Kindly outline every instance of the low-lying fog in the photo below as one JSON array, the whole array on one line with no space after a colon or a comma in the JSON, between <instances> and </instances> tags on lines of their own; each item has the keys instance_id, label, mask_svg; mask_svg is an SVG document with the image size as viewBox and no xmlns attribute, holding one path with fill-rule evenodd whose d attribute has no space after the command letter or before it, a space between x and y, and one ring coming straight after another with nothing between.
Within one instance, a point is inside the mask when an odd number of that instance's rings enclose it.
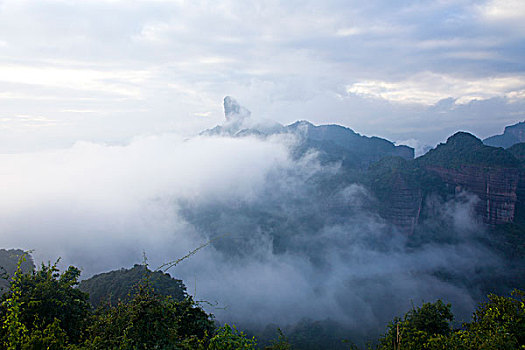
<instances>
[{"instance_id":1,"label":"low-lying fog","mask_svg":"<svg viewBox=\"0 0 525 350\"><path fill-rule=\"evenodd\" d=\"M219 319L242 325L289 324L304 318L336 320L347 326L364 331L383 327L388 320L407 311L410 305L439 298L453 303L456 314L468 317L475 304L470 292L459 283L445 282L437 274L451 272L466 282L485 266L497 265L497 259L470 238L482 232L472 216L473 198L466 196L453 202L444 203L436 199L430 207L434 212L429 227L445 222L460 237L451 243L429 243L413 249L405 245L407 237L397 232L370 209L375 198L360 184L351 184L326 196L318 191L320 180L337 181L341 171L337 164L321 167L314 152L297 159L291 157L290 150L297 140L292 135L280 135L267 138L248 137L200 136L184 139L174 133L136 138L127 145L117 146L81 142L68 149L36 153L0 155L2 194L0 198L0 247L32 249L36 261L54 261L61 256L61 266L72 264L81 268L85 278L97 273L141 263L145 251L151 269L180 257L211 239L218 239L169 271L175 277L183 279L191 295L218 305L206 308Z\"/></svg>"}]
</instances>

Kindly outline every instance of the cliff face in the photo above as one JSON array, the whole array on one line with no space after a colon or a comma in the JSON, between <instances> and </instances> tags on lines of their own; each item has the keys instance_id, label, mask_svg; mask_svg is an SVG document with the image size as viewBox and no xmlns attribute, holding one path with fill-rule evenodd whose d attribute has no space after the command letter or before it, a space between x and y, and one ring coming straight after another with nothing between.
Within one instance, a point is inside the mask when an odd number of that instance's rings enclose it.
<instances>
[{"instance_id":1,"label":"cliff face","mask_svg":"<svg viewBox=\"0 0 525 350\"><path fill-rule=\"evenodd\" d=\"M422 157L418 158L417 162L422 168L439 176L441 180L453 188L453 192L457 194L462 191L468 191L478 196L480 200L477 205L476 210L486 224L495 225L514 222L518 198L517 193L521 167L519 161L512 153L501 148L486 146L476 137L467 133L459 132L449 138L445 144L441 144Z\"/></svg>"},{"instance_id":2,"label":"cliff face","mask_svg":"<svg viewBox=\"0 0 525 350\"><path fill-rule=\"evenodd\" d=\"M517 200L515 210L514 222L518 223L523 224L525 223L525 171L520 169L519 179L516 192L517 196Z\"/></svg>"},{"instance_id":3,"label":"cliff face","mask_svg":"<svg viewBox=\"0 0 525 350\"><path fill-rule=\"evenodd\" d=\"M386 157L369 167L367 177L369 182L368 184L378 201L379 214L386 220L394 225L399 231L409 235L413 233L418 222L421 211L423 199L423 193L421 183L421 179L422 175L420 169L416 168L412 160L408 160L398 157Z\"/></svg>"},{"instance_id":4,"label":"cliff face","mask_svg":"<svg viewBox=\"0 0 525 350\"><path fill-rule=\"evenodd\" d=\"M397 229L404 233L409 235L413 233L418 222L421 210L423 196L420 188L408 182L401 176L397 176L393 183L393 187L388 204L382 211L382 216L391 223L395 225Z\"/></svg>"},{"instance_id":5,"label":"cliff face","mask_svg":"<svg viewBox=\"0 0 525 350\"><path fill-rule=\"evenodd\" d=\"M476 206L476 212L482 217L484 222L490 225L496 225L514 222L518 197L517 196L518 185L520 177L520 171L516 168L489 168L480 166L468 165L464 165L457 168L447 168L436 166L427 166L426 169L436 174L446 183L453 186L455 194L464 191L470 192L478 196L480 200Z\"/></svg>"}]
</instances>

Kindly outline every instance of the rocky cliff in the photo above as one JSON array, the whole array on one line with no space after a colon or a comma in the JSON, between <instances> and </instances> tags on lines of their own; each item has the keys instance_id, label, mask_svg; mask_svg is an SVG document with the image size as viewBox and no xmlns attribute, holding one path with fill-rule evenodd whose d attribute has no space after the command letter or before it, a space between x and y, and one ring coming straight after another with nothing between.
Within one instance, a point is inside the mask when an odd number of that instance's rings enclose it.
<instances>
[{"instance_id":1,"label":"rocky cliff","mask_svg":"<svg viewBox=\"0 0 525 350\"><path fill-rule=\"evenodd\" d=\"M415 165L413 161L397 157L386 157L372 165L368 170L367 174L368 184L379 201L379 213L386 220L391 223L400 231L409 235L413 233L418 223L424 197L421 179L423 174Z\"/></svg>"},{"instance_id":2,"label":"rocky cliff","mask_svg":"<svg viewBox=\"0 0 525 350\"><path fill-rule=\"evenodd\" d=\"M463 192L471 193L479 197L475 209L484 222L492 226L515 222L516 218L522 216L525 224L525 165L525 146L508 149L484 145L481 140L466 132L459 132L423 156L414 160L414 149L406 146L399 146L385 139L361 135L346 127L338 125L315 125L307 121L299 121L289 125L263 124L251 120L251 113L228 96L224 100L225 123L202 133L208 135L224 135L234 137L254 136L263 138L278 134L291 134L298 140L291 150L294 157L299 158L312 150L316 152L321 165L332 164L341 165L338 179L317 179L321 185L317 190L328 195L330 191L354 183L366 184L378 200L377 211L383 218L407 234L413 233L420 219L426 196L436 194L446 200ZM484 140L488 142L525 139L525 122L506 127L504 135Z\"/></svg>"},{"instance_id":3,"label":"rocky cliff","mask_svg":"<svg viewBox=\"0 0 525 350\"><path fill-rule=\"evenodd\" d=\"M426 155L418 159L419 164L426 170L439 176L452 190L454 194L466 191L474 194L480 199L476 205L476 212L482 217L484 222L491 225L496 225L514 222L518 197L518 185L521 172L519 162L511 153L499 148L486 146L478 139L470 134L461 132L450 137L445 144L441 144Z\"/></svg>"},{"instance_id":4,"label":"rocky cliff","mask_svg":"<svg viewBox=\"0 0 525 350\"><path fill-rule=\"evenodd\" d=\"M493 168L480 166L464 165L457 168L447 168L436 166L427 166L426 169L437 174L446 183L452 186L456 195L464 191L470 192L474 194L480 199L476 204L476 212L482 217L484 222L491 225L496 225L514 222L517 202L517 194L518 184L520 177L520 171L516 168Z\"/></svg>"},{"instance_id":5,"label":"rocky cliff","mask_svg":"<svg viewBox=\"0 0 525 350\"><path fill-rule=\"evenodd\" d=\"M406 234L412 234L414 231L418 222L421 211L423 195L421 189L409 183L401 176L397 176L393 184L394 185L388 205L387 210L383 210L383 217L393 224L402 232Z\"/></svg>"}]
</instances>

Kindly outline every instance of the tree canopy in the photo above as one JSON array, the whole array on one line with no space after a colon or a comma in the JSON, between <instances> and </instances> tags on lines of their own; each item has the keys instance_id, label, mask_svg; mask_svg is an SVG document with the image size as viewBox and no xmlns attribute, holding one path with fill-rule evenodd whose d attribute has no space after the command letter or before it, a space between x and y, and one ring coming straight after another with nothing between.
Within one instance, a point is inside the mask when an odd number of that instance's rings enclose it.
<instances>
[{"instance_id":1,"label":"tree canopy","mask_svg":"<svg viewBox=\"0 0 525 350\"><path fill-rule=\"evenodd\" d=\"M10 350L64 349L77 350L122 349L181 349L214 350L259 349L256 337L250 337L232 325L217 327L212 315L207 313L188 294L181 300L157 293L150 280L152 274L146 273L129 294L129 298L121 300L115 304L104 303L94 310L88 302L90 296L78 288L79 269L70 265L62 274L55 264L42 264L38 269L24 273L21 268L24 259L20 259L14 276L9 283L9 291L2 295L0 307L0 347ZM387 327L386 333L379 338L376 348L380 350L393 349L491 349L505 350L525 348L525 294L517 290L509 297L490 294L486 302L481 303L473 314L472 321L456 329L452 328L453 316L450 305L439 300L414 307L403 316L394 318ZM331 332L319 322L306 322L290 336L290 343L280 329L277 340L270 341L264 349L313 349L334 348L345 345L340 340L330 336Z\"/></svg>"}]
</instances>

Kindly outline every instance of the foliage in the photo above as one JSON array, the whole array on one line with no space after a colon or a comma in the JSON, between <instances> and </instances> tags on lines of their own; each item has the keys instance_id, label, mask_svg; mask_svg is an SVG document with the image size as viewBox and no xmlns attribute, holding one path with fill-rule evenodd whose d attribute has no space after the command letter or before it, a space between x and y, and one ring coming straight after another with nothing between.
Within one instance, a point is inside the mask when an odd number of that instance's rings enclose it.
<instances>
[{"instance_id":1,"label":"foliage","mask_svg":"<svg viewBox=\"0 0 525 350\"><path fill-rule=\"evenodd\" d=\"M511 297L498 296L491 293L488 297L489 301L481 304L475 312L473 316L473 322L469 324L465 325L466 330L461 333L462 338L472 348L516 349L521 348L525 348L525 295L523 291L514 290Z\"/></svg>"},{"instance_id":2,"label":"foliage","mask_svg":"<svg viewBox=\"0 0 525 350\"><path fill-rule=\"evenodd\" d=\"M88 296L71 287L76 284L79 273L77 269L71 267L60 276L55 265L42 265L41 269L30 274L22 274L22 265L26 259L24 254L19 260L15 274L10 284L10 291L2 296L0 319L2 325L1 342L6 349L65 349L68 339L74 343L80 341L80 336L89 307L86 300Z\"/></svg>"},{"instance_id":3,"label":"foliage","mask_svg":"<svg viewBox=\"0 0 525 350\"><path fill-rule=\"evenodd\" d=\"M290 350L292 349L291 345L288 341L288 340L280 328L277 329L278 335L278 336L277 340L272 340L270 345L265 347L265 350Z\"/></svg>"},{"instance_id":4,"label":"foliage","mask_svg":"<svg viewBox=\"0 0 525 350\"><path fill-rule=\"evenodd\" d=\"M151 286L156 293L165 296L170 296L179 301L183 300L186 296L186 288L181 280L175 279L168 274L160 271L151 271L144 265L136 265L130 269L122 269L96 275L80 283L79 288L83 291L89 293L91 304L96 307L102 302L108 302L114 306L120 301L128 301L133 297L134 287L140 283L144 278L148 279Z\"/></svg>"},{"instance_id":5,"label":"foliage","mask_svg":"<svg viewBox=\"0 0 525 350\"><path fill-rule=\"evenodd\" d=\"M193 342L197 343L213 331L213 323L209 315L196 305L190 296L179 302L168 296L156 294L146 280L137 286L137 290L129 302L120 302L114 307L109 305L98 309L95 314L91 325L88 329L88 339L85 345L90 349L177 349L188 346Z\"/></svg>"},{"instance_id":6,"label":"foliage","mask_svg":"<svg viewBox=\"0 0 525 350\"><path fill-rule=\"evenodd\" d=\"M144 278L136 287L136 291L127 303L121 302L117 306L105 305L92 312L88 301L88 295L76 288L80 271L72 266L61 274L55 265L42 265L39 270L24 274L20 268L24 259L20 259L15 275L10 284L10 291L3 296L0 311L0 321L2 326L0 333L2 348L17 350L28 349L176 349L184 348L191 349L205 346L208 334L213 332L214 326L211 316L206 314L189 296L179 302L168 296L163 296L154 292L149 278Z\"/></svg>"},{"instance_id":7,"label":"foliage","mask_svg":"<svg viewBox=\"0 0 525 350\"><path fill-rule=\"evenodd\" d=\"M23 257L19 261L8 292L2 296L0 308L0 347L9 350L65 349L74 350L119 349L173 349L218 350L257 349L257 340L227 324L216 330L212 319L190 296L180 301L156 292L147 273L126 301L121 301L114 306L108 303L93 311L89 306L87 294L76 288L80 271L73 266L61 274L55 265L43 264L38 270L27 273L22 272ZM401 318L396 318L388 325L387 332L379 339L378 350L387 349L492 349L496 350L525 349L525 293L515 290L509 298L490 294L487 301L480 304L474 313L472 321L463 325L461 329L452 330L451 325L453 318L450 305L439 300L433 303L426 303L409 311ZM343 342L336 325L328 320L322 322L304 320L289 330L290 342L278 328L278 337L263 348L267 350L290 350L293 346L299 349L357 348Z\"/></svg>"},{"instance_id":8,"label":"foliage","mask_svg":"<svg viewBox=\"0 0 525 350\"><path fill-rule=\"evenodd\" d=\"M450 335L451 329L450 323L453 319L450 304L445 304L440 300L433 303L425 303L420 307L414 308L405 314L403 318L396 318L389 324L387 333L380 339L380 343L378 349L425 349L430 341L433 337L446 336Z\"/></svg>"},{"instance_id":9,"label":"foliage","mask_svg":"<svg viewBox=\"0 0 525 350\"><path fill-rule=\"evenodd\" d=\"M346 343L348 336L348 329L337 322L329 319L323 320L303 319L297 323L288 329L287 328L288 339L294 348L305 350L332 349L348 349L348 344Z\"/></svg>"},{"instance_id":10,"label":"foliage","mask_svg":"<svg viewBox=\"0 0 525 350\"><path fill-rule=\"evenodd\" d=\"M426 303L420 308L409 311L403 319L395 318L388 327L388 331L380 340L379 349L440 349L473 350L477 349L498 350L525 349L525 292L515 290L510 297L498 296L490 293L487 302L480 304L474 313L472 322L464 324L461 330L451 331L449 323L453 318L449 304L445 305L439 300L435 303Z\"/></svg>"},{"instance_id":11,"label":"foliage","mask_svg":"<svg viewBox=\"0 0 525 350\"><path fill-rule=\"evenodd\" d=\"M11 292L6 296L2 302L2 344L8 349L16 349L18 348L27 341L27 328L21 321L21 290L20 286L21 270L21 265L25 258L20 258L17 269L11 285Z\"/></svg>"},{"instance_id":12,"label":"foliage","mask_svg":"<svg viewBox=\"0 0 525 350\"><path fill-rule=\"evenodd\" d=\"M447 168L456 168L466 165L473 165L491 167L518 167L520 162L509 152L502 148L496 147L486 146L476 137L468 133L463 132L459 132L448 138L446 144L441 144L436 147L423 156L418 158L417 161L420 165L441 166Z\"/></svg>"},{"instance_id":13,"label":"foliage","mask_svg":"<svg viewBox=\"0 0 525 350\"><path fill-rule=\"evenodd\" d=\"M250 340L242 331L238 331L235 326L230 326L226 323L224 326L219 328L214 335L210 340L208 350L233 350L242 349L244 350L257 349L257 343L255 338L253 336Z\"/></svg>"}]
</instances>

